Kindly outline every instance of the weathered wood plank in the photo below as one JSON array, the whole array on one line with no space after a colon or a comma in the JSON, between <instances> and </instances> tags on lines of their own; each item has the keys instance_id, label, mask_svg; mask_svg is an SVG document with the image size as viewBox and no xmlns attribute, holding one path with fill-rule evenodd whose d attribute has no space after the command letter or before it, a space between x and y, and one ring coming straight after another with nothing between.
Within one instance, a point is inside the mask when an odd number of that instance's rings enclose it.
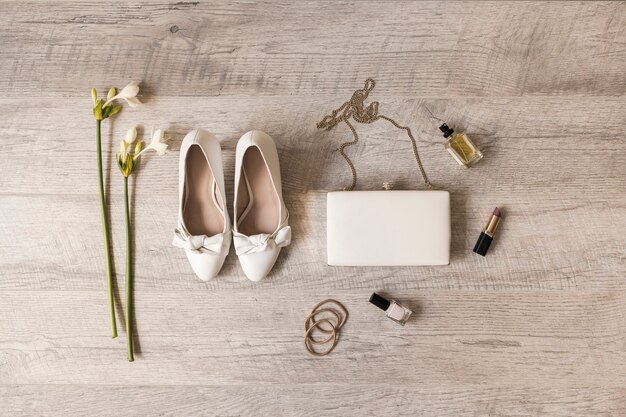
<instances>
[{"instance_id":1,"label":"weathered wood plank","mask_svg":"<svg viewBox=\"0 0 626 417\"><path fill-rule=\"evenodd\" d=\"M622 132L626 131L623 98L562 99L558 98L521 98L430 100L404 100L385 95L386 84L382 84L373 98L381 101L381 111L411 126L419 140L419 147L427 172L434 183L451 191L472 190L479 194L489 189L504 189L517 193L538 191L579 196L579 191L605 193L608 199L620 198L625 190L626 154L617 150L623 148ZM326 114L349 98L353 90L361 87L362 81L340 90L335 97L312 97L158 98L139 110L127 109L111 125L105 122L105 161L114 185L111 191L120 194L119 175L114 162L117 145L130 125L139 124L149 132L152 126L166 128L173 152L165 158L146 158L146 175L140 177L140 187L151 195L174 198L177 191L177 149L184 135L194 128L210 129L223 143L227 191L231 195L234 172L234 149L239 136L251 129L263 130L274 136L278 144L287 196L312 190L337 190L350 183L349 171L342 158L333 150L351 137L347 128L341 125L331 132L319 130L315 125ZM90 113L90 99L85 91L84 98L59 105L61 98L41 100L36 107L28 100L0 100L3 122L0 129L5 157L0 160L0 193L55 194L95 194L95 124ZM381 121L373 126L358 126L362 141L348 150L358 169L361 189L379 189L383 178L397 183L397 188L417 187L419 179L408 138ZM438 122L428 115L427 108L459 130L467 131L483 151L486 158L470 170L462 170L444 149ZM40 106L56 110L42 113ZM60 119L64 123L62 131L58 127Z\"/></svg>"},{"instance_id":2,"label":"weathered wood plank","mask_svg":"<svg viewBox=\"0 0 626 417\"><path fill-rule=\"evenodd\" d=\"M390 294L405 302L417 312L415 318L404 327L396 325L367 301L372 290L383 289L301 291L252 289L247 291L216 290L188 293L145 290L138 283L136 300L139 360L131 364L125 361L124 336L112 341L107 333L107 308L102 294L91 291L0 291L0 323L21 323L17 326L0 327L1 355L0 380L2 384L62 384L151 385L306 384L311 383L362 384L393 380L400 384L446 383L528 387L538 386L623 388L626 378L624 343L624 295L616 292L540 291L398 291ZM310 357L302 345L303 321L311 306L330 295L345 303L350 315L337 348L328 358Z\"/></svg>"},{"instance_id":3,"label":"weathered wood plank","mask_svg":"<svg viewBox=\"0 0 626 417\"><path fill-rule=\"evenodd\" d=\"M450 2L389 2L382 6L376 3L311 1L290 3L237 1L228 3L44 3L25 9L21 3L3 3L4 34L0 52L5 65L0 66L0 92L14 96L59 92L72 97L89 90L94 82L115 82L131 77L146 80L153 95L210 96L240 94L314 94L318 92L334 92L372 76L385 81L391 92L413 96L623 95L626 91L626 74L618 63L626 60L626 5L622 2Z\"/></svg>"},{"instance_id":4,"label":"weathered wood plank","mask_svg":"<svg viewBox=\"0 0 626 417\"><path fill-rule=\"evenodd\" d=\"M519 416L582 417L619 415L624 406L625 389L610 389L579 387L487 387L479 385L426 384L414 385L398 384L393 379L387 383L376 383L364 385L318 384L314 381L300 386L287 385L199 386L156 387L60 385L36 386L0 386L0 396L7 400L6 414L16 417L81 415L87 409L92 417L110 416L113 409L118 414L142 416L158 411L161 416L230 416L247 415L316 417L320 415L341 417L385 414L394 409L394 415L412 417L416 415L437 417L447 413L460 417L473 417L477 415L503 416Z\"/></svg>"}]
</instances>

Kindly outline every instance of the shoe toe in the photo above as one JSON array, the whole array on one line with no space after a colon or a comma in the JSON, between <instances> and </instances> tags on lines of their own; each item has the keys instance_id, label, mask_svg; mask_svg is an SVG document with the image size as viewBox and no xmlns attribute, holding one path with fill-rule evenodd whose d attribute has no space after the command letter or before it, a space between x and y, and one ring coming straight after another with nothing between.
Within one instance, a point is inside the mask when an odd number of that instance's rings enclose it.
<instances>
[{"instance_id":1,"label":"shoe toe","mask_svg":"<svg viewBox=\"0 0 626 417\"><path fill-rule=\"evenodd\" d=\"M280 253L281 248L275 248L275 249L262 252L240 255L239 258L240 263L245 274L251 281L258 282L267 276L272 269Z\"/></svg>"},{"instance_id":2,"label":"shoe toe","mask_svg":"<svg viewBox=\"0 0 626 417\"><path fill-rule=\"evenodd\" d=\"M211 254L201 253L193 253L186 250L187 257L191 265L193 270L199 279L206 282L216 277L220 270L224 262L225 257L216 256Z\"/></svg>"}]
</instances>

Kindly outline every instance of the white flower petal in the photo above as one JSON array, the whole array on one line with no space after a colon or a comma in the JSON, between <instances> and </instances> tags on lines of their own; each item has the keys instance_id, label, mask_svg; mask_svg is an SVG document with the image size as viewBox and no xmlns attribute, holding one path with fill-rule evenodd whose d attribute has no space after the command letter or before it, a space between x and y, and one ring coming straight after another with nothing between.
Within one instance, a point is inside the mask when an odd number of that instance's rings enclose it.
<instances>
[{"instance_id":1,"label":"white flower petal","mask_svg":"<svg viewBox=\"0 0 626 417\"><path fill-rule=\"evenodd\" d=\"M107 99L103 107L108 105L114 101L118 99L123 99L132 107L136 107L142 104L136 97L139 92L139 87L138 82L133 81L126 86L116 95L112 97Z\"/></svg>"},{"instance_id":2,"label":"white flower petal","mask_svg":"<svg viewBox=\"0 0 626 417\"><path fill-rule=\"evenodd\" d=\"M135 125L128 130L124 139L125 142L130 145L134 143L136 139L137 135L137 130Z\"/></svg>"},{"instance_id":3,"label":"white flower petal","mask_svg":"<svg viewBox=\"0 0 626 417\"><path fill-rule=\"evenodd\" d=\"M118 95L124 98L136 97L139 91L139 86L137 82L133 81L123 88Z\"/></svg>"},{"instance_id":4,"label":"white flower petal","mask_svg":"<svg viewBox=\"0 0 626 417\"><path fill-rule=\"evenodd\" d=\"M147 146L134 156L137 158L146 151L150 149L154 150L159 155L164 155L166 150L169 146L163 142L164 136L164 131L161 129L155 129L152 134L151 141L148 146Z\"/></svg>"},{"instance_id":5,"label":"white flower petal","mask_svg":"<svg viewBox=\"0 0 626 417\"><path fill-rule=\"evenodd\" d=\"M137 107L141 105L142 104L140 100L138 98L134 97L123 97L129 105L131 107Z\"/></svg>"},{"instance_id":6,"label":"white flower petal","mask_svg":"<svg viewBox=\"0 0 626 417\"><path fill-rule=\"evenodd\" d=\"M156 151L158 155L165 155L166 152L165 152L168 147L168 145L163 143L153 143L149 145L149 148L151 148L155 150Z\"/></svg>"},{"instance_id":7,"label":"white flower petal","mask_svg":"<svg viewBox=\"0 0 626 417\"><path fill-rule=\"evenodd\" d=\"M167 144L163 143L164 135L164 131L161 129L156 129L153 133L149 147L155 150L159 155L163 155L168 146Z\"/></svg>"},{"instance_id":8,"label":"white flower petal","mask_svg":"<svg viewBox=\"0 0 626 417\"><path fill-rule=\"evenodd\" d=\"M151 143L160 142L164 141L163 140L164 135L164 131L161 129L157 129L152 132Z\"/></svg>"}]
</instances>

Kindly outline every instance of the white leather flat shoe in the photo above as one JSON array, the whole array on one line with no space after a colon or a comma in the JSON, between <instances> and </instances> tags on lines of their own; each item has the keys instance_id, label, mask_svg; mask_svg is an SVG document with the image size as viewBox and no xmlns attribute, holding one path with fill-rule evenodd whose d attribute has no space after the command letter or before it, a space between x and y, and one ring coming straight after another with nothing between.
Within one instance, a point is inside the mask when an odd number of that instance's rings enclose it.
<instances>
[{"instance_id":1,"label":"white leather flat shoe","mask_svg":"<svg viewBox=\"0 0 626 417\"><path fill-rule=\"evenodd\" d=\"M289 215L283 200L278 153L273 139L262 131L250 131L241 137L236 148L235 194L234 205L234 245L244 273L251 281L258 281L264 278L271 270L282 248L291 243L291 229L288 224Z\"/></svg>"},{"instance_id":2,"label":"white leather flat shoe","mask_svg":"<svg viewBox=\"0 0 626 417\"><path fill-rule=\"evenodd\" d=\"M215 277L220 270L229 251L231 240L231 226L226 204L221 148L219 142L212 133L202 130L195 130L186 135L181 145L179 161L179 202L178 225L176 229L173 244L178 247L184 249L193 270L201 280L207 281Z\"/></svg>"}]
</instances>

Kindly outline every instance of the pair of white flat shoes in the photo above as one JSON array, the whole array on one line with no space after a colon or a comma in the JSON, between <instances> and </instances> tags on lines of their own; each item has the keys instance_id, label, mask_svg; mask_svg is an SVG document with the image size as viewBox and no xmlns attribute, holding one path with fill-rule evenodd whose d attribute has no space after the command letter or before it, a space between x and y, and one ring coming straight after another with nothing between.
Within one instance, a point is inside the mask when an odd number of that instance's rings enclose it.
<instances>
[{"instance_id":1,"label":"pair of white flat shoes","mask_svg":"<svg viewBox=\"0 0 626 417\"><path fill-rule=\"evenodd\" d=\"M208 131L196 130L187 134L182 143L179 161L179 202L178 225L176 229L173 244L184 250L195 273L203 281L211 280L218 274L229 251L232 239L244 273L251 281L260 281L270 272L282 248L290 244L291 230L288 224L289 215L282 197L281 179L278 155L274 141L269 135L260 131L251 131L241 136L236 148L236 156L234 212L234 224L232 230L226 203L221 147L216 137Z\"/></svg>"}]
</instances>

